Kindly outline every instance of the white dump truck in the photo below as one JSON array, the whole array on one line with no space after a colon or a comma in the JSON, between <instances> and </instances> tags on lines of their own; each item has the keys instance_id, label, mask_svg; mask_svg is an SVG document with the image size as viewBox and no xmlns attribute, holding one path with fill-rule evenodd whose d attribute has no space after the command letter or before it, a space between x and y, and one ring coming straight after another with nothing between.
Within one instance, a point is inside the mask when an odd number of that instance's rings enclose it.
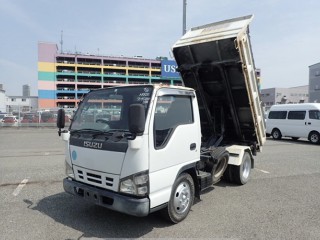
<instances>
[{"instance_id":1,"label":"white dump truck","mask_svg":"<svg viewBox=\"0 0 320 240\"><path fill-rule=\"evenodd\" d=\"M131 85L106 88L89 92L80 103L69 128L64 130L64 109L59 110L57 124L61 135L66 144L66 175L63 185L66 192L110 209L135 216L145 216L153 212L160 210L167 219L174 223L182 221L188 214L195 198L199 198L202 191L216 183L222 178L240 185L247 183L254 164L254 157L265 141L264 115L260 101L248 29L252 16L247 16L193 28L174 44L173 51L184 86L147 85Z\"/></svg>"}]
</instances>

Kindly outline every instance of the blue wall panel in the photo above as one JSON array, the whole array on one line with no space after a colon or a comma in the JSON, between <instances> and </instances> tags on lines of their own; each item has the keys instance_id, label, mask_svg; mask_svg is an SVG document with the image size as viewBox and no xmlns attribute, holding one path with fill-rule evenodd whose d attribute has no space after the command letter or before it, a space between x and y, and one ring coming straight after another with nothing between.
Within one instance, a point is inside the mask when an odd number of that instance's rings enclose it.
<instances>
[{"instance_id":1,"label":"blue wall panel","mask_svg":"<svg viewBox=\"0 0 320 240\"><path fill-rule=\"evenodd\" d=\"M56 91L54 90L38 90L38 98L41 99L55 99L56 93Z\"/></svg>"}]
</instances>

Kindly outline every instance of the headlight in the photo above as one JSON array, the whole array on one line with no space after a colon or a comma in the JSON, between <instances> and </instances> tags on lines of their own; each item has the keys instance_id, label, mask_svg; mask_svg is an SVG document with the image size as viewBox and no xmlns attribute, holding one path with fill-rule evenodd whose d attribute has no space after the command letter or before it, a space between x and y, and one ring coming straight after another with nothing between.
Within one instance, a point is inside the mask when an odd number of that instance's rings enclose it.
<instances>
[{"instance_id":1,"label":"headlight","mask_svg":"<svg viewBox=\"0 0 320 240\"><path fill-rule=\"evenodd\" d=\"M74 175L72 167L71 167L67 161L65 161L65 173L67 176L68 177L74 178Z\"/></svg>"},{"instance_id":2,"label":"headlight","mask_svg":"<svg viewBox=\"0 0 320 240\"><path fill-rule=\"evenodd\" d=\"M123 179L120 183L120 187L119 191L125 193L134 195L139 196L144 196L148 194L149 184L149 178L147 170L146 172L144 172L132 175Z\"/></svg>"}]
</instances>

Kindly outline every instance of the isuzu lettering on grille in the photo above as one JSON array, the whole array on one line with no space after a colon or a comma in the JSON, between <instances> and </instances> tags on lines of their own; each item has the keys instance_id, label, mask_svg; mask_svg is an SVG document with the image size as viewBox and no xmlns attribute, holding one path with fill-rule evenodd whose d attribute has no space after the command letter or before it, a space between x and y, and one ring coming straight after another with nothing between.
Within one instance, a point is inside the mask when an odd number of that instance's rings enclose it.
<instances>
[{"instance_id":1,"label":"isuzu lettering on grille","mask_svg":"<svg viewBox=\"0 0 320 240\"><path fill-rule=\"evenodd\" d=\"M102 147L102 143L88 141L84 141L84 147L90 148L101 149Z\"/></svg>"}]
</instances>

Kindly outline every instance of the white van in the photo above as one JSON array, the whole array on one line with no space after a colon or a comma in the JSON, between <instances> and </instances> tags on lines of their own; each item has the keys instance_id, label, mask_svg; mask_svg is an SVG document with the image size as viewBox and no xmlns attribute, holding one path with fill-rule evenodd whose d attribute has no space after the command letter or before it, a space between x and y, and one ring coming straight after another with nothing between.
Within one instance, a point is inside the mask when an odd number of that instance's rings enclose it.
<instances>
[{"instance_id":1,"label":"white van","mask_svg":"<svg viewBox=\"0 0 320 240\"><path fill-rule=\"evenodd\" d=\"M290 137L295 140L302 138L307 138L311 143L318 144L320 143L320 103L303 103L301 104L289 104L273 105L270 109L266 123L266 132L267 136L271 136L275 139L280 139L283 137Z\"/></svg>"}]
</instances>

